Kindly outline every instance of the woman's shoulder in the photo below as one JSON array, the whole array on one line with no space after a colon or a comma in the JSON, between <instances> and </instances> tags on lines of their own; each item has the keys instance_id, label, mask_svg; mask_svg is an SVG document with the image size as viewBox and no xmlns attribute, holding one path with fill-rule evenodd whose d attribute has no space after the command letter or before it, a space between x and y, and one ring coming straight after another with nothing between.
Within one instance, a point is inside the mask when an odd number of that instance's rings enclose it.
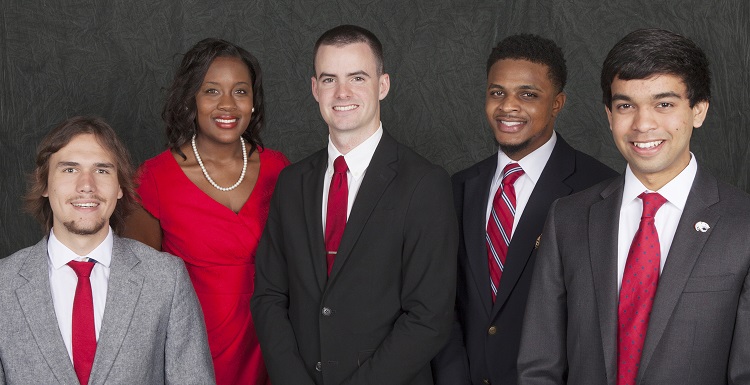
<instances>
[{"instance_id":1,"label":"woman's shoulder","mask_svg":"<svg viewBox=\"0 0 750 385\"><path fill-rule=\"evenodd\" d=\"M282 152L268 148L264 148L259 150L259 154L261 161L262 167L270 164L276 167L282 168L290 164L290 162Z\"/></svg>"}]
</instances>

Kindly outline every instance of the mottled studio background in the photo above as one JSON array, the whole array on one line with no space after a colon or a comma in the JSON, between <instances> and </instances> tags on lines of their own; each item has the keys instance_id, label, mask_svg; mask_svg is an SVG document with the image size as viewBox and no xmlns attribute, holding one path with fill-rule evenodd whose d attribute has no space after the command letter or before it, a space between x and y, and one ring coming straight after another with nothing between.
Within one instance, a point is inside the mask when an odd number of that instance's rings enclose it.
<instances>
[{"instance_id":1,"label":"mottled studio background","mask_svg":"<svg viewBox=\"0 0 750 385\"><path fill-rule=\"evenodd\" d=\"M122 0L114 1L0 0L0 257L38 241L42 234L37 224L21 211L20 198L25 188L25 175L31 170L36 145L49 129L69 116L91 113L105 117L124 139L138 164L162 151L165 140L160 115L165 93L182 53L203 37L219 37L240 44L258 57L263 68L268 120L262 136L267 146L283 151L293 162L326 145L327 132L310 92L311 54L315 40L324 31L343 22L361 25L378 34L385 48L386 71L391 75L392 89L383 103L383 126L397 138L452 173L487 157L496 149L484 115L485 62L492 45L507 35L522 32L536 33L556 40L566 54L569 71L567 103L556 128L573 145L622 172L625 166L610 137L598 82L601 63L613 44L631 30L643 27L663 27L689 36L708 52L714 73L713 96L706 124L693 134L692 149L701 164L723 180L750 192L750 0L622 1L568 0L364 1L360 0L316 2L303 0L235 1Z\"/></svg>"}]
</instances>

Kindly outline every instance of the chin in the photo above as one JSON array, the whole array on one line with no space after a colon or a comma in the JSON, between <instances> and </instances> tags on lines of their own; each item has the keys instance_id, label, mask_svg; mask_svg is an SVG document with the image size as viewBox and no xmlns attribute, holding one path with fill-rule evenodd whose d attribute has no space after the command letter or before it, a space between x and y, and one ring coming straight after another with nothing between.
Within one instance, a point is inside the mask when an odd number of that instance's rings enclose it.
<instances>
[{"instance_id":1,"label":"chin","mask_svg":"<svg viewBox=\"0 0 750 385\"><path fill-rule=\"evenodd\" d=\"M527 140L520 143L499 143L500 148L506 155L510 156L518 153L524 150L528 147L532 140Z\"/></svg>"},{"instance_id":2,"label":"chin","mask_svg":"<svg viewBox=\"0 0 750 385\"><path fill-rule=\"evenodd\" d=\"M67 231L73 234L80 235L93 235L99 233L107 225L107 221L103 219L102 220L89 226L85 226L74 221L63 222L63 224Z\"/></svg>"}]
</instances>

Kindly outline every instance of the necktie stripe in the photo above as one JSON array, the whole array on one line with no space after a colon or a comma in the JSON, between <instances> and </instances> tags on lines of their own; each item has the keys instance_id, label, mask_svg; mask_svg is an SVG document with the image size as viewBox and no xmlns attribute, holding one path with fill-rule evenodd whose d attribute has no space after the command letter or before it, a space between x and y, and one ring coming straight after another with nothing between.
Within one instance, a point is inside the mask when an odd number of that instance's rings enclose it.
<instances>
[{"instance_id":1,"label":"necktie stripe","mask_svg":"<svg viewBox=\"0 0 750 385\"><path fill-rule=\"evenodd\" d=\"M521 167L516 163L511 163L506 165L501 174L502 176L501 185L497 190L494 197L486 230L486 239L490 277L490 285L492 293L492 298L494 302L499 286L500 279L504 270L508 248L512 237L512 228L516 211L515 208L516 201L515 190L513 184L524 173Z\"/></svg>"}]
</instances>

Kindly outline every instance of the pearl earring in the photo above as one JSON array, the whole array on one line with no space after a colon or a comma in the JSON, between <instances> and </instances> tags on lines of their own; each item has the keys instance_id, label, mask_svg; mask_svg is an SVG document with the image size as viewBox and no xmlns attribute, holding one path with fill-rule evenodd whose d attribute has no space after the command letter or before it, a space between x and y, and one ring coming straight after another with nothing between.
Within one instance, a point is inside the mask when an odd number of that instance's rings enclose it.
<instances>
[{"instance_id":1,"label":"pearl earring","mask_svg":"<svg viewBox=\"0 0 750 385\"><path fill-rule=\"evenodd\" d=\"M254 107L251 109L251 113L254 113L255 110Z\"/></svg>"}]
</instances>

